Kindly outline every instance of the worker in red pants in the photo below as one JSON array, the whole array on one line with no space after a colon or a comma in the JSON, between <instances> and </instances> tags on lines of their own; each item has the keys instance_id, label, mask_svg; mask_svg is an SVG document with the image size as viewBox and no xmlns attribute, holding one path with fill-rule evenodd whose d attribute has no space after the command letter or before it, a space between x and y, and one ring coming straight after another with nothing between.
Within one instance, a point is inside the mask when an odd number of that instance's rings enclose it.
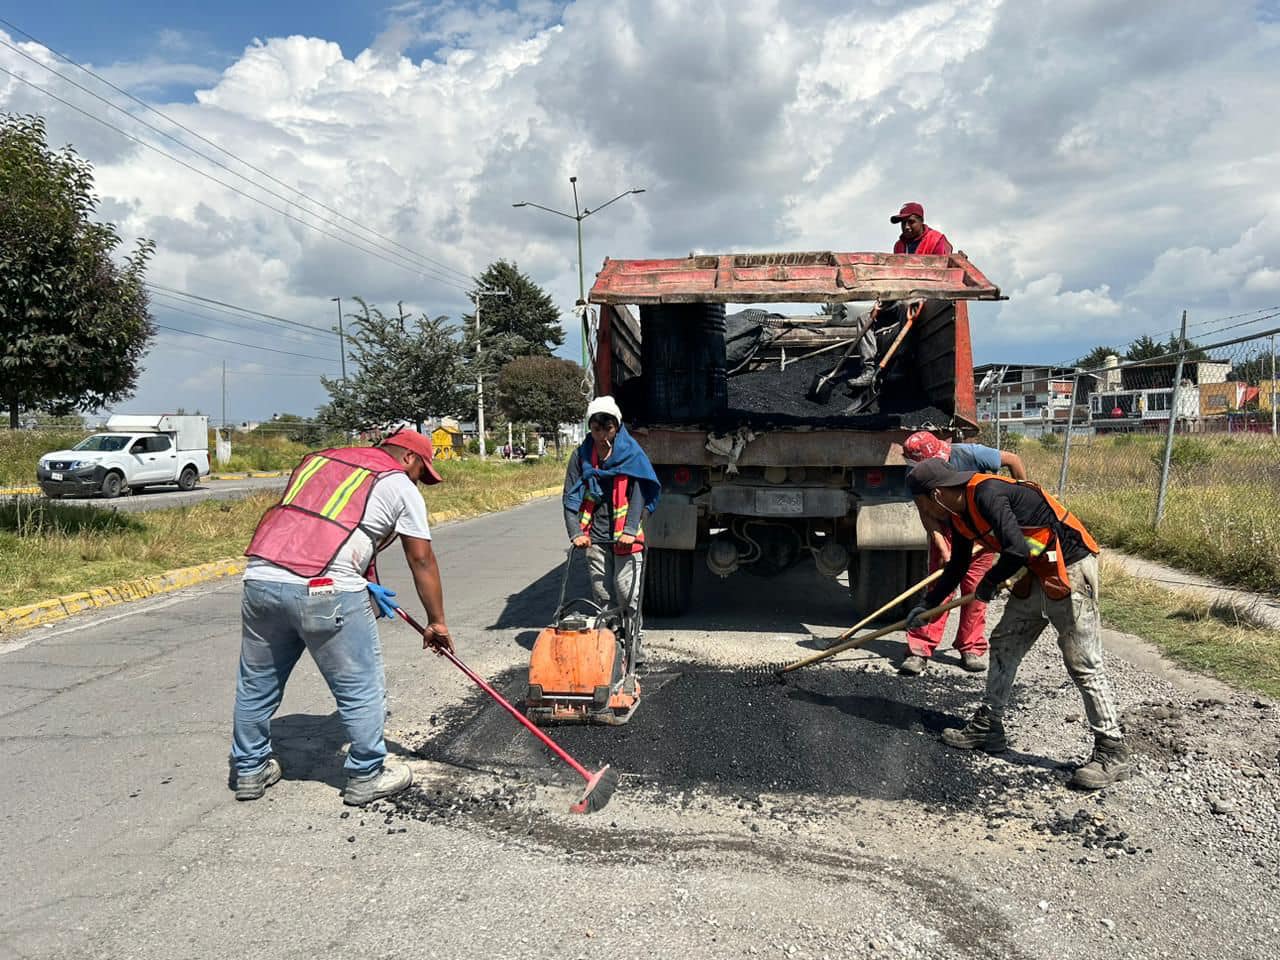
<instances>
[{"instance_id":1,"label":"worker in red pants","mask_svg":"<svg viewBox=\"0 0 1280 960\"><path fill-rule=\"evenodd\" d=\"M940 459L956 470L998 473L1003 466L1016 480L1026 480L1025 466L1017 454L978 444L952 444L923 430L907 437L903 444L904 458L915 463L932 458ZM960 609L959 622L954 647L960 655L962 668L973 673L987 670L986 603L976 600ZM899 666L900 673L911 676L923 673L943 637L949 614L945 613L933 621L907 632L908 654ZM945 567L951 556L951 527L948 516L927 499L916 500L930 543L929 572ZM960 586L961 595L972 593L994 562L994 554L984 552L975 557L966 572Z\"/></svg>"}]
</instances>

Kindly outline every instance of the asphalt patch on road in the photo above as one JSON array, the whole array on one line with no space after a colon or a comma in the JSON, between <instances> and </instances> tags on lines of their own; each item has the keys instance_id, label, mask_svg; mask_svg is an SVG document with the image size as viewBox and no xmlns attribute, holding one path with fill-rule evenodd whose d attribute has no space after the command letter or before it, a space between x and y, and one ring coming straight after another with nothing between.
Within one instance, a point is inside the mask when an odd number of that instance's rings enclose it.
<instances>
[{"instance_id":1,"label":"asphalt patch on road","mask_svg":"<svg viewBox=\"0 0 1280 960\"><path fill-rule=\"evenodd\" d=\"M886 672L854 669L814 669L779 683L745 671L715 670L688 664L664 664L662 670L679 676L645 695L632 721L623 727L559 726L548 729L557 742L590 769L607 762L623 775L623 784L649 784L675 792L697 788L734 796L757 796L763 793L862 797L967 807L976 805L983 787L1044 779L1051 760L1011 751L999 764L943 746L937 739L944 727L962 724L977 698L949 676L905 679ZM531 777L574 775L497 706L475 697L443 717L437 732L417 749L422 758L475 770L515 771ZM527 675L519 669L497 677L496 687L516 703L523 694Z\"/></svg>"}]
</instances>

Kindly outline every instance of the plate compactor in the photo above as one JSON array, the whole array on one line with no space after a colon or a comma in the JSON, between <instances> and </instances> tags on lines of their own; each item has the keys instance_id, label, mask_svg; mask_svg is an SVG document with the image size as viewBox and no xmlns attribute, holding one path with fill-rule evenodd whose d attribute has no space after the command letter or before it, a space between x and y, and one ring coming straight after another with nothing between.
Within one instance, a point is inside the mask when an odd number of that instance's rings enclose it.
<instances>
[{"instance_id":1,"label":"plate compactor","mask_svg":"<svg viewBox=\"0 0 1280 960\"><path fill-rule=\"evenodd\" d=\"M584 551L571 547L567 556L558 605L551 625L541 631L533 646L525 705L527 718L540 725L568 723L618 725L627 723L640 703L641 689L635 667L639 625L627 611L634 604L605 608L584 597L565 601L573 555ZM632 601L642 589L643 565L641 574L632 584Z\"/></svg>"}]
</instances>

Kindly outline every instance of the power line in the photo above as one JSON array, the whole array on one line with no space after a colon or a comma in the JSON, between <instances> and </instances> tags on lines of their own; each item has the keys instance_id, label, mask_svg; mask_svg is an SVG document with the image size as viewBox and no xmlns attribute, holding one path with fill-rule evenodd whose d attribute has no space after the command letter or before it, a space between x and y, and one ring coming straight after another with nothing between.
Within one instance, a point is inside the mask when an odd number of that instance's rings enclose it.
<instances>
[{"instance_id":1,"label":"power line","mask_svg":"<svg viewBox=\"0 0 1280 960\"><path fill-rule=\"evenodd\" d=\"M156 300L153 294L152 302L160 309L217 325L229 325L261 335L264 331L261 326L251 326L250 323L266 324L270 321L257 320L253 318L237 317L228 311L222 311L229 315L225 317L216 317L208 314L193 312L185 308L189 306L185 301L178 301L177 305L164 300ZM301 334L290 331L280 331L282 336L287 332L298 338L307 341L304 345L314 345L315 334Z\"/></svg>"},{"instance_id":2,"label":"power line","mask_svg":"<svg viewBox=\"0 0 1280 960\"><path fill-rule=\"evenodd\" d=\"M333 328L320 327L241 306L233 303L158 284L147 280L145 285L154 290L206 304L213 305L206 308L220 312L235 311L235 313L261 318L278 323L301 328L314 333L333 334ZM227 308L222 310L217 308Z\"/></svg>"},{"instance_id":3,"label":"power line","mask_svg":"<svg viewBox=\"0 0 1280 960\"><path fill-rule=\"evenodd\" d=\"M270 347L217 337L186 330L161 324L154 324L155 328L224 343L293 356L332 362L329 358L283 350Z\"/></svg>"},{"instance_id":4,"label":"power line","mask_svg":"<svg viewBox=\"0 0 1280 960\"><path fill-rule=\"evenodd\" d=\"M242 197L303 226L387 263L416 274L421 278L429 278L448 286L454 287L465 293L470 293L470 288L432 273L427 269L409 261L403 255L391 253L384 255L353 240L331 232L274 206L130 133L89 111L63 98L34 82L0 65L1 72L90 119L114 131L125 138L170 160L198 175L214 182ZM400 259L389 259L393 256Z\"/></svg>"},{"instance_id":5,"label":"power line","mask_svg":"<svg viewBox=\"0 0 1280 960\"><path fill-rule=\"evenodd\" d=\"M391 238L381 234L359 221L346 215L246 160L129 92L123 89L67 55L60 52L0 16L0 23L38 45L70 65L78 69L147 110L161 117L173 125L282 187L306 199L333 214L361 228L370 234L438 267L469 281L470 275L443 262L406 246ZM36 60L24 52L0 40L4 45L76 86L75 82ZM122 109L89 90L80 88L117 109ZM162 131L157 131L191 150L190 146ZM235 174L250 182L255 182L240 174Z\"/></svg>"},{"instance_id":6,"label":"power line","mask_svg":"<svg viewBox=\"0 0 1280 960\"><path fill-rule=\"evenodd\" d=\"M227 373L245 376L261 375L268 376L311 377L316 378L329 375L323 371L310 371L302 372L295 370L286 370L282 368L262 367L261 371L249 371L245 370L237 371L228 369ZM197 354L208 360L210 350L193 346L185 346L179 343L165 343L163 349Z\"/></svg>"},{"instance_id":7,"label":"power line","mask_svg":"<svg viewBox=\"0 0 1280 960\"><path fill-rule=\"evenodd\" d=\"M150 301L164 308L216 323L228 323L239 326L247 321L263 325L282 326L281 333L290 333L296 336L311 340L319 336L333 336L332 332L310 327L303 331L296 330L295 325L283 326L280 321L249 316L229 310L195 304L171 294L152 290ZM186 312L197 308L201 311L211 310L224 316L218 317L206 312ZM296 327L306 327L299 323ZM262 329L251 327L247 329Z\"/></svg>"}]
</instances>

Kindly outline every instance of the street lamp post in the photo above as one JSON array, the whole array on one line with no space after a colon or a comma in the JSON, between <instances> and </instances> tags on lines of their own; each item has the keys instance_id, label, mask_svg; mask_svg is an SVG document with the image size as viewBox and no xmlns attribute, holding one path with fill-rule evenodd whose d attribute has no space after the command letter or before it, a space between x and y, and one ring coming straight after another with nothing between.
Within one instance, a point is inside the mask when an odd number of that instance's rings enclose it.
<instances>
[{"instance_id":1,"label":"street lamp post","mask_svg":"<svg viewBox=\"0 0 1280 960\"><path fill-rule=\"evenodd\" d=\"M574 201L574 214L558 210L534 202L524 201L513 203L512 207L532 207L573 220L576 224L579 290L578 307L585 307L585 283L583 259L582 230L582 221L625 196L646 192L644 188L632 188L621 193L594 209L581 208L576 187L577 177L572 175L569 179L573 193ZM585 370L588 366L588 350L586 318L584 311L581 333L582 339L582 363Z\"/></svg>"},{"instance_id":2,"label":"street lamp post","mask_svg":"<svg viewBox=\"0 0 1280 960\"><path fill-rule=\"evenodd\" d=\"M483 382L483 370L481 360L481 334L480 319L482 298L486 295L495 296L511 296L510 290L505 288L501 290L477 290L476 295L475 327L476 335L477 412L477 425L480 457L482 461L487 459L485 432Z\"/></svg>"},{"instance_id":3,"label":"street lamp post","mask_svg":"<svg viewBox=\"0 0 1280 960\"><path fill-rule=\"evenodd\" d=\"M341 374L344 384L346 380L345 355L345 340L343 330L343 317L340 297L335 297L330 300L337 303L338 321L338 332L340 347L340 354Z\"/></svg>"}]
</instances>

